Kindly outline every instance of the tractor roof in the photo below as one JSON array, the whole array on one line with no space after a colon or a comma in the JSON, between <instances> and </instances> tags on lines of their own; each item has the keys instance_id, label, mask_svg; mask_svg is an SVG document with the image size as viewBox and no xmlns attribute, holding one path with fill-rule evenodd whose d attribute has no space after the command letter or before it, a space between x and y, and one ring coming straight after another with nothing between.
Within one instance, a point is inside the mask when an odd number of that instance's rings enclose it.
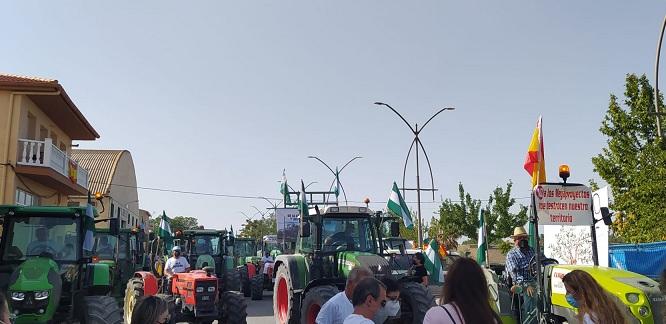
<instances>
[{"instance_id":1,"label":"tractor roof","mask_svg":"<svg viewBox=\"0 0 666 324\"><path fill-rule=\"evenodd\" d=\"M44 216L53 215L51 216L73 215L82 216L86 214L86 207L74 207L52 206L28 206L6 205L0 205L0 216L5 216L13 212L14 215L23 215ZM97 217L98 213L96 209L93 208L94 216ZM41 215L34 215L39 214Z\"/></svg>"},{"instance_id":2,"label":"tractor roof","mask_svg":"<svg viewBox=\"0 0 666 324\"><path fill-rule=\"evenodd\" d=\"M358 216L363 216L372 215L373 211L366 207L352 206L327 206L322 214L324 215L339 214L358 214Z\"/></svg>"},{"instance_id":3,"label":"tractor roof","mask_svg":"<svg viewBox=\"0 0 666 324\"><path fill-rule=\"evenodd\" d=\"M205 229L194 229L192 230L184 230L183 233L185 235L215 235L224 234L227 232L223 230Z\"/></svg>"}]
</instances>

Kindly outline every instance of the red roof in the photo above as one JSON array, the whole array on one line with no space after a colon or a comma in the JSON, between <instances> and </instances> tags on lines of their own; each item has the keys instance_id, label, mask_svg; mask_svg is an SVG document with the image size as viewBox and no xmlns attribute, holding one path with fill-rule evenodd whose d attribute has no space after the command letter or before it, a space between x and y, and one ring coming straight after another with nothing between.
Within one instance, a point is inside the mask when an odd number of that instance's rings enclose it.
<instances>
[{"instance_id":1,"label":"red roof","mask_svg":"<svg viewBox=\"0 0 666 324\"><path fill-rule=\"evenodd\" d=\"M100 136L68 96L65 90L57 80L0 73L0 90L6 90L19 92L28 92L23 94L27 95L43 111L65 132L74 140L94 140Z\"/></svg>"}]
</instances>

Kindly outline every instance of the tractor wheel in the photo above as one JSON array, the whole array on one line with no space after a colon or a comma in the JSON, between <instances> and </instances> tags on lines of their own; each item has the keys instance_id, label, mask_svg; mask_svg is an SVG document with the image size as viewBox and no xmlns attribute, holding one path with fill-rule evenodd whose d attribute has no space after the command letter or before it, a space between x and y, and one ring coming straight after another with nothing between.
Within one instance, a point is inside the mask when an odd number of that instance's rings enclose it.
<instances>
[{"instance_id":1,"label":"tractor wheel","mask_svg":"<svg viewBox=\"0 0 666 324\"><path fill-rule=\"evenodd\" d=\"M245 297L250 297L251 295L251 285L248 274L247 267L248 266L244 266L239 268L239 271L241 283L241 289Z\"/></svg>"},{"instance_id":2,"label":"tractor wheel","mask_svg":"<svg viewBox=\"0 0 666 324\"><path fill-rule=\"evenodd\" d=\"M217 323L224 324L247 324L247 305L244 296L240 292L234 291L227 291L222 294L220 309L221 313L220 319L222 319Z\"/></svg>"},{"instance_id":3,"label":"tractor wheel","mask_svg":"<svg viewBox=\"0 0 666 324\"><path fill-rule=\"evenodd\" d=\"M332 297L339 293L337 287L330 285L324 285L322 286L314 287L307 292L303 300L303 304L301 308L301 317L300 324L316 324L316 318L323 305Z\"/></svg>"},{"instance_id":4,"label":"tractor wheel","mask_svg":"<svg viewBox=\"0 0 666 324\"><path fill-rule=\"evenodd\" d=\"M241 279L239 271L235 269L229 269L231 270L227 270L224 274L224 291L240 291L240 286L241 282L240 281Z\"/></svg>"},{"instance_id":5,"label":"tractor wheel","mask_svg":"<svg viewBox=\"0 0 666 324\"><path fill-rule=\"evenodd\" d=\"M274 285L273 302L273 307L276 324L299 324L300 314L299 296L294 293L291 279L288 268L284 265L280 265L276 274L276 284Z\"/></svg>"},{"instance_id":6,"label":"tractor wheel","mask_svg":"<svg viewBox=\"0 0 666 324\"><path fill-rule=\"evenodd\" d=\"M251 283L251 299L254 300L262 300L263 296L264 284L264 275L262 274L257 274L252 278Z\"/></svg>"},{"instance_id":7,"label":"tractor wheel","mask_svg":"<svg viewBox=\"0 0 666 324\"><path fill-rule=\"evenodd\" d=\"M133 310L136 303L138 299L144 295L144 284L141 278L133 278L129 280L126 286L124 301L123 310L124 315L125 323L131 324L131 319Z\"/></svg>"},{"instance_id":8,"label":"tractor wheel","mask_svg":"<svg viewBox=\"0 0 666 324\"><path fill-rule=\"evenodd\" d=\"M430 307L435 305L434 297L429 293L428 289L419 283L413 282L403 282L400 294L402 300L401 305L401 317L402 323L423 323L424 317L426 313L430 308Z\"/></svg>"},{"instance_id":9,"label":"tractor wheel","mask_svg":"<svg viewBox=\"0 0 666 324\"><path fill-rule=\"evenodd\" d=\"M82 324L123 324L123 314L115 298L108 296L85 296L83 300L82 310L77 310L74 312L81 312L82 316Z\"/></svg>"}]
</instances>

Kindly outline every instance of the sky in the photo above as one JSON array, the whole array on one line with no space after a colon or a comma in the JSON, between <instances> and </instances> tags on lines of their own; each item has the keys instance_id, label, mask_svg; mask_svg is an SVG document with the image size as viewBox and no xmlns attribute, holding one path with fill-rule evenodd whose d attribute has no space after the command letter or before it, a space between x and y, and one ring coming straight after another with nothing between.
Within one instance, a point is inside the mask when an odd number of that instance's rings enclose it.
<instances>
[{"instance_id":1,"label":"sky","mask_svg":"<svg viewBox=\"0 0 666 324\"><path fill-rule=\"evenodd\" d=\"M328 170L308 155L316 155L334 168L359 155L340 175L351 205L370 197L372 209L384 209L393 181L401 182L404 159L413 137L404 123L389 110L372 104L379 100L396 108L412 124L422 124L441 107L455 107L432 120L419 136L432 164L437 196L423 195L423 217L429 220L443 198L457 199L458 182L477 199L486 199L493 189L513 180L513 194L520 204L529 204L530 178L522 166L538 116L542 115L548 180L557 181L557 165L567 163L572 169L571 182L603 181L594 173L591 158L600 153L607 140L598 132L611 92L621 96L626 73L646 74L653 80L655 50L665 9L660 1L631 2L617 1L426 1L404 2L368 1L54 1L14 1L1 4L3 39L0 52L0 72L57 79L102 138L79 143L81 148L128 149L133 157L139 186L230 195L277 197L283 170L294 189L317 180L309 189L326 191L333 177ZM139 189L140 208L159 213L197 217L200 223L210 228L241 227L245 215L270 206L263 200L169 193ZM415 187L415 164L409 163L406 186ZM421 155L421 183L431 181ZM414 209L415 193L408 193L406 199Z\"/></svg>"}]
</instances>

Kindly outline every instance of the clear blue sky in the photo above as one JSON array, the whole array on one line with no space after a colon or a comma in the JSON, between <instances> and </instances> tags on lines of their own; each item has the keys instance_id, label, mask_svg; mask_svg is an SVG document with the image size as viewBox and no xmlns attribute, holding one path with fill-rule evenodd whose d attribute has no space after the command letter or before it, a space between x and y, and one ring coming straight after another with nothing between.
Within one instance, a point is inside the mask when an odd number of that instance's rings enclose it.
<instances>
[{"instance_id":1,"label":"clear blue sky","mask_svg":"<svg viewBox=\"0 0 666 324\"><path fill-rule=\"evenodd\" d=\"M647 73L652 77L655 47L664 10L663 2L592 1L424 1L402 3L379 1L205 1L190 3L179 1L15 1L2 4L0 72L57 78L101 135L98 141L80 143L83 148L129 149L134 157L139 185L202 192L278 197L278 182L284 167L291 183L318 181L321 190L332 180L326 168L305 157L315 154L331 164L342 164L355 155L364 156L343 172L341 179L351 200L386 201L393 181L401 179L403 161L411 140L409 131L390 111L373 106L374 101L386 101L401 111L410 122L424 122L438 107L455 106L457 110L441 114L421 135L432 161L439 198L456 198L458 181L477 198L485 199L494 187L513 179L516 198L529 195L529 178L522 166L529 140L539 114L543 115L548 178L555 180L559 163L571 165L573 182L596 178L590 158L599 152L606 141L598 131L611 92L622 94L625 73ZM141 208L176 215L196 216L206 227L240 226L244 219L239 212L253 213L251 206L268 207L263 201L139 191ZM425 204L424 216L434 212L436 204ZM408 169L410 185L414 184L414 168Z\"/></svg>"}]
</instances>

